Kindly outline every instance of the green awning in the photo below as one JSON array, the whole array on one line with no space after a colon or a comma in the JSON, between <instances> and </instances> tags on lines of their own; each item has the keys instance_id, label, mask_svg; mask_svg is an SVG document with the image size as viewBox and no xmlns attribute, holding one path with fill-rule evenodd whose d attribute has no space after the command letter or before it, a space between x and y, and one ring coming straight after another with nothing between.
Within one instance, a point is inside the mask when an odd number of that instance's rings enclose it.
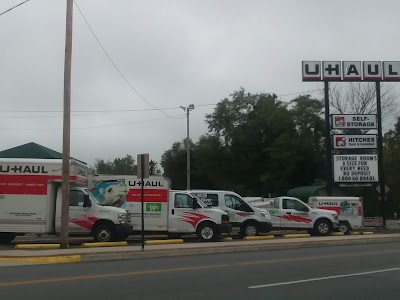
<instances>
[{"instance_id":1,"label":"green awning","mask_svg":"<svg viewBox=\"0 0 400 300\"><path fill-rule=\"evenodd\" d=\"M326 186L304 186L300 187L291 189L287 192L287 196L299 198L300 199L307 202L309 197L314 196L320 196L324 194L326 195Z\"/></svg>"}]
</instances>

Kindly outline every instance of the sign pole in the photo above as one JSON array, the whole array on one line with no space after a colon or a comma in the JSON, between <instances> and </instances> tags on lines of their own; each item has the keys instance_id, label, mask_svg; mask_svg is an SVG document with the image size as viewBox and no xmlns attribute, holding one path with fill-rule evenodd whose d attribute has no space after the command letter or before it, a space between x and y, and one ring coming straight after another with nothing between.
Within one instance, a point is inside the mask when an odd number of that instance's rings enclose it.
<instances>
[{"instance_id":1,"label":"sign pole","mask_svg":"<svg viewBox=\"0 0 400 300\"><path fill-rule=\"evenodd\" d=\"M141 235L142 251L144 251L144 242L145 244L144 237L144 166L145 162L142 156L140 168L141 168L141 226L142 230Z\"/></svg>"},{"instance_id":2,"label":"sign pole","mask_svg":"<svg viewBox=\"0 0 400 300\"><path fill-rule=\"evenodd\" d=\"M137 177L141 179L141 229L141 233L142 251L144 251L144 246L145 242L144 237L144 178L149 178L149 154L138 154L137 157Z\"/></svg>"},{"instance_id":3,"label":"sign pole","mask_svg":"<svg viewBox=\"0 0 400 300\"><path fill-rule=\"evenodd\" d=\"M381 205L381 213L383 221L382 227L386 228L385 203L386 194L385 185L384 169L383 160L383 139L382 128L381 105L381 93L380 86L381 82L377 80L376 85L377 112L378 142L378 172L379 182L380 192L379 190Z\"/></svg>"},{"instance_id":4,"label":"sign pole","mask_svg":"<svg viewBox=\"0 0 400 300\"><path fill-rule=\"evenodd\" d=\"M330 129L330 125L329 96L329 82L324 80L325 105L325 145L326 149L327 167L327 195L330 196L332 195L332 169L331 144Z\"/></svg>"}]
</instances>

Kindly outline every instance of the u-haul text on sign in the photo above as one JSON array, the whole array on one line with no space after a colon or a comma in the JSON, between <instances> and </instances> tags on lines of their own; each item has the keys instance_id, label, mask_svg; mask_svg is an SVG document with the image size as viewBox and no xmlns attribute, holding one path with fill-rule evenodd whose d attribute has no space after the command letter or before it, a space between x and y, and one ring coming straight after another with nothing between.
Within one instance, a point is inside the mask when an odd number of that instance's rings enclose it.
<instances>
[{"instance_id":1,"label":"u-haul text on sign","mask_svg":"<svg viewBox=\"0 0 400 300\"><path fill-rule=\"evenodd\" d=\"M334 169L334 182L378 182L378 156L374 154L370 155L364 154L366 155L333 155Z\"/></svg>"}]
</instances>

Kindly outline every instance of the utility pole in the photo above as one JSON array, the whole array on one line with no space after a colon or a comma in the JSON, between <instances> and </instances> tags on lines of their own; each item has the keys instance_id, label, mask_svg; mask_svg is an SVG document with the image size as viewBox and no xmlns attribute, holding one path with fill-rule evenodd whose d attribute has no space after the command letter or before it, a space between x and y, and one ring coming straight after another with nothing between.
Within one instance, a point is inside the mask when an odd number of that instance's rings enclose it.
<instances>
[{"instance_id":1,"label":"utility pole","mask_svg":"<svg viewBox=\"0 0 400 300\"><path fill-rule=\"evenodd\" d=\"M73 5L73 0L67 0L66 21L65 53L64 72L64 98L63 121L63 145L62 168L62 200L61 219L60 242L61 248L68 248L69 222L69 184L70 162L70 115L71 77L72 44Z\"/></svg>"},{"instance_id":2,"label":"utility pole","mask_svg":"<svg viewBox=\"0 0 400 300\"><path fill-rule=\"evenodd\" d=\"M187 167L186 171L187 179L187 190L190 190L191 188L190 175L191 170L190 161L190 146L189 127L189 121L190 111L195 109L194 104L191 104L187 107L181 106L182 109L186 112L187 124L187 136L186 140L187 160Z\"/></svg>"}]
</instances>

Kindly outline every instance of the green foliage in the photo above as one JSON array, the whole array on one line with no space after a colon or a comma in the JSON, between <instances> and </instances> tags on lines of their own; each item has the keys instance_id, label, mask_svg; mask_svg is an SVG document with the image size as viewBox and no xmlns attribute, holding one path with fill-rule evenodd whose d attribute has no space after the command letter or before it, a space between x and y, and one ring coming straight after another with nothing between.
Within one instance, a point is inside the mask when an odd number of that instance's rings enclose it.
<instances>
[{"instance_id":1,"label":"green foliage","mask_svg":"<svg viewBox=\"0 0 400 300\"><path fill-rule=\"evenodd\" d=\"M258 94L247 93L243 88L217 104L213 113L206 116L209 133L201 137L198 142L191 146L191 175L192 188L229 189L244 195L254 195L283 194L290 188L302 185L310 185L323 176L325 170L323 153L324 131L324 123L322 117L323 103L308 96L301 96L295 99L288 104L279 100L275 94L262 93ZM161 163L167 177L171 178L173 188L186 188L186 149L183 143L177 142L168 150L164 153Z\"/></svg>"},{"instance_id":2,"label":"green foliage","mask_svg":"<svg viewBox=\"0 0 400 300\"><path fill-rule=\"evenodd\" d=\"M135 159L129 154L122 158L117 158L112 161L105 161L102 159L96 159L94 167L91 168L91 172L99 174L118 175L137 175L137 166L135 163ZM152 160L149 163L149 171L150 175L161 175L161 171L158 167L158 163Z\"/></svg>"}]
</instances>

